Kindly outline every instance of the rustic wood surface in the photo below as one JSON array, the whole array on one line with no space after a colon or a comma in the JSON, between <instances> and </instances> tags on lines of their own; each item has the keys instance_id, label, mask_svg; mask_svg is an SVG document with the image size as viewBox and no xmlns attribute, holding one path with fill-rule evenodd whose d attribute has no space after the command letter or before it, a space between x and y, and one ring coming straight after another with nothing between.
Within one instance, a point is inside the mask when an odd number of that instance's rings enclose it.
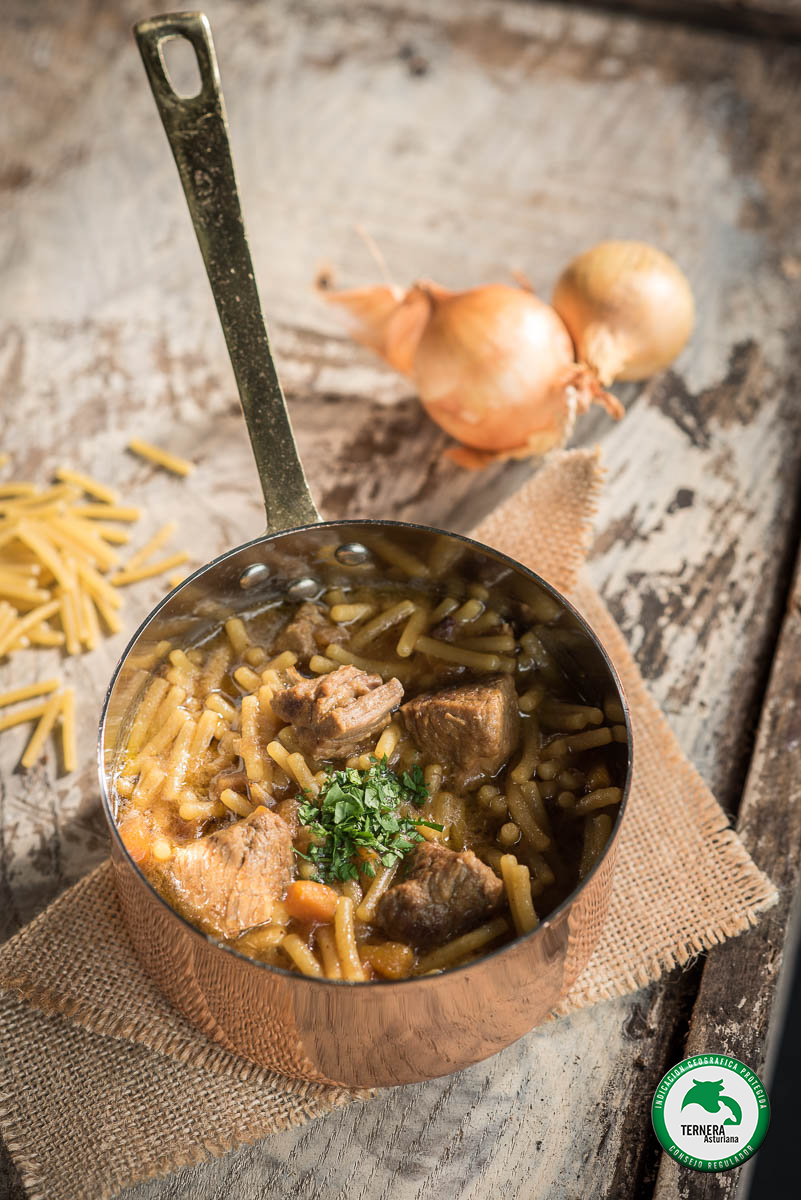
<instances>
[{"instance_id":1,"label":"rustic wood surface","mask_svg":"<svg viewBox=\"0 0 801 1200\"><path fill-rule=\"evenodd\" d=\"M624 15L494 0L463 6L458 0L249 4L215 0L205 6L214 28L256 268L306 467L325 515L385 515L468 528L526 476L530 463L466 475L440 458L447 441L424 417L405 384L350 344L310 286L320 265L335 264L343 282L370 281L376 274L352 227L367 226L402 283L424 274L455 287L498 279L521 267L544 295L571 254L604 236L654 240L676 256L692 280L699 308L698 332L673 371L647 385L620 389L629 413L618 427L597 415L581 423L576 442L601 441L609 470L591 568L688 754L731 812L740 800L797 544L801 413L798 404L801 49ZM15 2L7 6L0 52L9 143L0 160L7 220L1 228L0 445L12 454L15 474L43 480L63 460L104 477L150 509L139 538L174 514L197 563L260 530L259 490L224 348L171 158L128 30L139 4ZM751 772L741 826L760 862L785 888L781 910L697 968L534 1033L492 1060L446 1080L406 1087L166 1180L131 1188L125 1197L385 1197L631 1197L652 1195L660 1164L647 1112L656 1081L682 1054L689 1021L693 1047L731 1049L759 1068L781 959L786 913L798 866L779 857L783 777L767 777L765 764L795 736L783 712L794 683L788 623ZM52 761L24 775L15 768L25 735L13 730L0 743L0 923L6 936L104 856L106 840L95 788L93 742L102 690L125 640L123 634L65 668L80 687L81 771L59 779ZM200 466L188 482L170 479L124 453L135 432L191 456ZM56 665L43 651L0 666L0 687ZM658 1198L703 1195L697 1179L661 1171ZM158 583L129 589L128 632L159 597ZM12 1166L5 1164L8 1194L21 1195Z\"/></svg>"},{"instance_id":2,"label":"rustic wood surface","mask_svg":"<svg viewBox=\"0 0 801 1200\"><path fill-rule=\"evenodd\" d=\"M750 937L713 949L707 960L686 1043L686 1055L702 1053L712 1045L719 1053L729 1053L748 1063L764 1062L771 1012L785 946L797 937L798 912L792 912L801 876L801 682L801 567L799 563L785 616L761 716L759 731L736 826L756 863L770 873L780 893L780 903L762 919L758 937ZM734 1195L737 1183L735 1173L697 1177L663 1155L654 1196L658 1200L686 1195L703 1200L721 1200ZM739 1005L749 1010L746 1022L733 1009Z\"/></svg>"},{"instance_id":3,"label":"rustic wood surface","mask_svg":"<svg viewBox=\"0 0 801 1200\"><path fill-rule=\"evenodd\" d=\"M630 10L642 16L730 31L738 31L773 39L790 38L796 40L801 36L801 0L581 0L586 5L605 9Z\"/></svg>"}]
</instances>

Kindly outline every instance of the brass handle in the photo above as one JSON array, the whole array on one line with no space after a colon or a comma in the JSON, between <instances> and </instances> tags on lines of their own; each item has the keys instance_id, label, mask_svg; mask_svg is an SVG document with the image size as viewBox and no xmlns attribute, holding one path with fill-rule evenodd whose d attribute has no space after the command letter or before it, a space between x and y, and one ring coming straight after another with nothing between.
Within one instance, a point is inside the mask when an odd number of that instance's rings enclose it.
<instances>
[{"instance_id":1,"label":"brass handle","mask_svg":"<svg viewBox=\"0 0 801 1200\"><path fill-rule=\"evenodd\" d=\"M134 32L157 106L176 163L222 325L263 490L269 533L320 521L299 458L283 393L272 357L244 225L229 142L227 120L209 23L204 13L172 13L137 22ZM162 49L165 40L182 36L194 47L201 78L201 89L195 97L182 97L174 91L166 72Z\"/></svg>"}]
</instances>

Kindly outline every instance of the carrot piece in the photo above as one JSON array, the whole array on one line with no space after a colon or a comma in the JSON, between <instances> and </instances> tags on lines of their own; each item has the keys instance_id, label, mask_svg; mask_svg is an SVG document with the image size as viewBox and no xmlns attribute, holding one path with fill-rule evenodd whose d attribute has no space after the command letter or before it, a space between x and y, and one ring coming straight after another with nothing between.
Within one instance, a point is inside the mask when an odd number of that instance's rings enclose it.
<instances>
[{"instance_id":1,"label":"carrot piece","mask_svg":"<svg viewBox=\"0 0 801 1200\"><path fill-rule=\"evenodd\" d=\"M385 978L392 979L406 978L411 972L414 962L414 952L411 946L403 943L390 942L375 944L367 943L361 945L361 953L377 974Z\"/></svg>"},{"instance_id":2,"label":"carrot piece","mask_svg":"<svg viewBox=\"0 0 801 1200\"><path fill-rule=\"evenodd\" d=\"M134 862L141 863L149 856L151 849L151 838L141 821L132 815L122 822L119 827L120 836L127 850Z\"/></svg>"},{"instance_id":3,"label":"carrot piece","mask_svg":"<svg viewBox=\"0 0 801 1200\"><path fill-rule=\"evenodd\" d=\"M284 901L287 912L297 920L308 922L330 923L333 919L339 897L333 889L324 884L314 881L300 880L291 884Z\"/></svg>"}]
</instances>

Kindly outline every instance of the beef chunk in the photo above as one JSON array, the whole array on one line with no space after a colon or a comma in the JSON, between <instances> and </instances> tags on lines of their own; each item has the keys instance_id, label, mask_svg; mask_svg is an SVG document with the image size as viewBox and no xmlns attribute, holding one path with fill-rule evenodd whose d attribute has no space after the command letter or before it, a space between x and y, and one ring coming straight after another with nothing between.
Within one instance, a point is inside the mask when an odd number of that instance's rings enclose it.
<instances>
[{"instance_id":1,"label":"beef chunk","mask_svg":"<svg viewBox=\"0 0 801 1200\"><path fill-rule=\"evenodd\" d=\"M366 739L379 732L389 723L391 711L401 702L404 688L395 677L385 684L379 675L366 673L348 664L320 677L304 679L273 697L271 706L278 717L294 724L302 750L318 758L345 758L355 753Z\"/></svg>"},{"instance_id":2,"label":"beef chunk","mask_svg":"<svg viewBox=\"0 0 801 1200\"><path fill-rule=\"evenodd\" d=\"M209 797L213 800L218 800L224 790L231 789L245 796L249 794L247 773L243 770L235 767L229 767L220 772L211 779L209 785Z\"/></svg>"},{"instance_id":3,"label":"beef chunk","mask_svg":"<svg viewBox=\"0 0 801 1200\"><path fill-rule=\"evenodd\" d=\"M324 610L317 604L307 602L300 606L293 618L281 633L279 640L282 647L296 652L302 660L307 660L315 654L322 653L329 644L341 642L347 635L345 630L329 621Z\"/></svg>"},{"instance_id":4,"label":"beef chunk","mask_svg":"<svg viewBox=\"0 0 801 1200\"><path fill-rule=\"evenodd\" d=\"M450 643L456 640L459 634L463 632L463 626L453 620L453 616L447 616L431 629L430 634L432 638Z\"/></svg>"},{"instance_id":5,"label":"beef chunk","mask_svg":"<svg viewBox=\"0 0 801 1200\"><path fill-rule=\"evenodd\" d=\"M176 850L173 858L165 867L165 878L180 911L205 931L217 937L234 937L251 927L270 921L274 902L282 897L291 881L294 858L290 829L275 813L265 808L258 808L248 817Z\"/></svg>"},{"instance_id":6,"label":"beef chunk","mask_svg":"<svg viewBox=\"0 0 801 1200\"><path fill-rule=\"evenodd\" d=\"M224 790L229 789L249 798L252 803L262 805L271 808L275 805L275 797L269 789L266 784L248 779L246 772L242 769L234 767L228 767L215 775L209 782L209 798L214 801L218 801Z\"/></svg>"},{"instance_id":7,"label":"beef chunk","mask_svg":"<svg viewBox=\"0 0 801 1200\"><path fill-rule=\"evenodd\" d=\"M518 700L512 679L507 674L421 694L400 709L401 720L418 747L432 760L456 768L458 777L464 783L495 773L509 757L517 742L519 730Z\"/></svg>"},{"instance_id":8,"label":"beef chunk","mask_svg":"<svg viewBox=\"0 0 801 1200\"><path fill-rule=\"evenodd\" d=\"M503 904L504 892L502 881L469 850L458 853L438 844L425 842L418 845L407 858L412 867L380 900L377 911L377 923L388 937L422 947L449 940L473 928L496 913Z\"/></svg>"}]
</instances>

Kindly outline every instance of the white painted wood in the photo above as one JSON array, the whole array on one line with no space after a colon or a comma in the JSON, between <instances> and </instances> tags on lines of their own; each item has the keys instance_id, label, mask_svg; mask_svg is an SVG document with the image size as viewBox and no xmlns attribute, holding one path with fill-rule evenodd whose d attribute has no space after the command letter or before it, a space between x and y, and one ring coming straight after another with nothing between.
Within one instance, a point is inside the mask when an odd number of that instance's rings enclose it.
<instances>
[{"instance_id":1,"label":"white painted wood","mask_svg":"<svg viewBox=\"0 0 801 1200\"><path fill-rule=\"evenodd\" d=\"M438 460L447 441L422 415L405 384L349 343L310 285L320 264L335 262L345 283L377 277L352 227L362 222L378 241L400 282L425 274L454 287L500 278L521 267L544 294L570 255L603 236L646 237L674 253L694 283L699 330L672 376L621 391L630 413L616 429L600 414L582 422L578 441L601 439L609 468L591 574L607 594L686 750L727 802L736 802L784 580L801 443L792 374L797 356L797 241L799 52L622 16L499 0L347 4L246 4L213 0L205 6L214 28L256 268L311 485L329 515L388 515L469 528L531 468L519 463L472 476ZM260 530L259 494L224 349L173 164L127 27L143 10L128 0L109 10L44 5L37 23L18 4L0 50L17 95L3 173L10 219L1 231L0 440L19 474L43 479L61 460L111 479L132 499L151 505L141 538L173 514L198 561ZM668 1054L688 985L676 980L537 1032L495 1059L449 1080L398 1091L166 1181L130 1189L133 1197L219 1196L426 1200L445 1195L563 1199L628 1196L656 1162L646 1106ZM0 784L4 917L8 933L104 855L105 837L94 785L93 743L102 690L125 638L121 635L69 669L80 689L80 772L55 780L51 763L23 777L15 770L24 735L3 734ZM136 433L197 459L198 471L185 483L150 470L123 451ZM44 653L0 665L0 687L55 665ZM130 589L129 632L159 596L158 583Z\"/></svg>"}]
</instances>

